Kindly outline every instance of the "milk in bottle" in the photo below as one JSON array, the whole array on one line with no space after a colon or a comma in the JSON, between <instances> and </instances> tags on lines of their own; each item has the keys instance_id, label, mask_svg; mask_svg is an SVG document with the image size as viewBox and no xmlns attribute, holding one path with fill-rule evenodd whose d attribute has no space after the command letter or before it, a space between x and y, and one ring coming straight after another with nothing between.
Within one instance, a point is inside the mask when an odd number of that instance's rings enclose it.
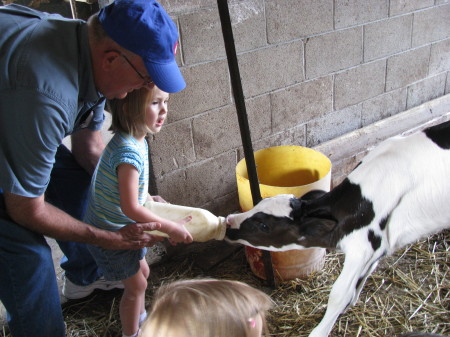
<instances>
[{"instance_id":1,"label":"milk in bottle","mask_svg":"<svg viewBox=\"0 0 450 337\"><path fill-rule=\"evenodd\" d=\"M217 217L207 210L199 208L177 205L166 203L157 202L150 200L145 203L145 207L159 216L174 221L179 221L188 216L192 216L192 220L185 224L186 228L192 236L194 241L199 242L205 242L213 239L218 240L223 240L226 229L225 217ZM168 237L168 234L158 231L149 231L148 233L166 237Z\"/></svg>"}]
</instances>

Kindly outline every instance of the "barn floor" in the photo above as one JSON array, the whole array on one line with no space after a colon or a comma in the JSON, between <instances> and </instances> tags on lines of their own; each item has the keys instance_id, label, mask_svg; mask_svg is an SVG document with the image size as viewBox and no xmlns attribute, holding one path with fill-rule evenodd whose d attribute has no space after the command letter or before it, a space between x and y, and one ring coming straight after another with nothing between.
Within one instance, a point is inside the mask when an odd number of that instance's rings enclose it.
<instances>
[{"instance_id":1,"label":"barn floor","mask_svg":"<svg viewBox=\"0 0 450 337\"><path fill-rule=\"evenodd\" d=\"M450 230L410 246L383 260L367 282L356 305L340 316L331 333L330 337L345 336L395 336L407 331L421 331L450 335ZM174 249L170 257L164 257L161 263L152 264L146 303L151 304L152 296L160 284L179 279L209 277L241 280L270 294L276 304L269 317L270 336L293 336L300 337L307 336L322 318L331 286L342 268L343 256L337 253L328 253L324 269L303 280L298 279L279 284L274 288L268 287L266 283L253 275L248 265L242 247L228 245L222 242L212 242L204 244L195 244ZM120 336L120 323L118 313L121 290L108 292L98 291L87 298L79 301L70 301L63 304L63 310L67 326L67 336L112 337ZM9 337L6 326L0 336ZM154 261L158 261L158 256L149 256Z\"/></svg>"}]
</instances>

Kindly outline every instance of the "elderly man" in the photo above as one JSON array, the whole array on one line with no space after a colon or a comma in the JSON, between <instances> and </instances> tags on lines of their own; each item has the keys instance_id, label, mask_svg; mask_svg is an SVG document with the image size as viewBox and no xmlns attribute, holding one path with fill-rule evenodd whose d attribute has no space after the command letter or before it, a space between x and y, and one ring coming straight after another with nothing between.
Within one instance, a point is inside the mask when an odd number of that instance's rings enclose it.
<instances>
[{"instance_id":1,"label":"elderly man","mask_svg":"<svg viewBox=\"0 0 450 337\"><path fill-rule=\"evenodd\" d=\"M85 211L85 199L90 179L104 146L100 133L105 99L122 98L135 89L155 85L167 92L173 93L184 89L185 83L175 60L175 55L178 37L176 26L161 6L153 0L117 0L86 21L65 19L58 15L44 13L17 5L0 6L0 262L0 299L6 308L9 327L14 337L65 337L65 329L50 249L45 240L44 235L57 239L65 255L62 264L66 274L63 292L68 298L81 298L90 294L95 289L111 289L120 285L106 282L86 248L85 243L95 244L105 248L136 249L152 245L157 239L143 231L158 229L159 223L131 224L117 232L103 231L80 221ZM63 138L71 134L72 152L61 145Z\"/></svg>"}]
</instances>

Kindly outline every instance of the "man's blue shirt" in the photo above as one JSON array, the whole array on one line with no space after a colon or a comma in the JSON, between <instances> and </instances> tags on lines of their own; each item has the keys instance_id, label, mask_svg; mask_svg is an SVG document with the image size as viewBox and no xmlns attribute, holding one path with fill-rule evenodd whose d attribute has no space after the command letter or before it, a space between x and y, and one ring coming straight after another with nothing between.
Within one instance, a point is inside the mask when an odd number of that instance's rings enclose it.
<instances>
[{"instance_id":1,"label":"man's blue shirt","mask_svg":"<svg viewBox=\"0 0 450 337\"><path fill-rule=\"evenodd\" d=\"M66 19L56 14L43 13L29 8L17 5L0 6L0 189L16 194L29 197L35 197L43 194L49 181L56 151L64 138L83 127L99 131L104 118L103 112L104 104L102 96L96 90L93 78L86 22L79 20ZM91 109L90 118L84 113ZM95 106L100 99L100 104Z\"/></svg>"}]
</instances>

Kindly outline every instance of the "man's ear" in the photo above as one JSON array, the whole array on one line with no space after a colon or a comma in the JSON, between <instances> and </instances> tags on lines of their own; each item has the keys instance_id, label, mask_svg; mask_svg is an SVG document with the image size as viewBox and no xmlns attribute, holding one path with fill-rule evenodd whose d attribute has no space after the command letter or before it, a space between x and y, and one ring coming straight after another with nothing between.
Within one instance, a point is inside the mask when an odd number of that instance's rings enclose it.
<instances>
[{"instance_id":1,"label":"man's ear","mask_svg":"<svg viewBox=\"0 0 450 337\"><path fill-rule=\"evenodd\" d=\"M112 50L106 50L108 51L104 51L104 53L102 57L102 68L105 70L114 70L120 57L120 53L118 51Z\"/></svg>"}]
</instances>

